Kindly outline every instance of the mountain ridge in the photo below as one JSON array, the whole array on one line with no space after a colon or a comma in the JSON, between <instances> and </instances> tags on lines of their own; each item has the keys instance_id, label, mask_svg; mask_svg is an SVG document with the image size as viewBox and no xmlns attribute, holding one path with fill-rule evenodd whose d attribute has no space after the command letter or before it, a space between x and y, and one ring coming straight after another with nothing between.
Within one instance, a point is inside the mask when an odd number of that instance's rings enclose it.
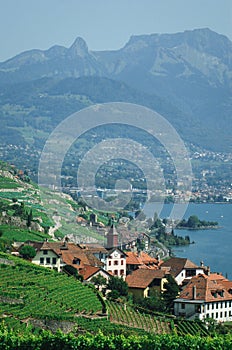
<instances>
[{"instance_id":1,"label":"mountain ridge","mask_svg":"<svg viewBox=\"0 0 232 350\"><path fill-rule=\"evenodd\" d=\"M115 96L120 96L120 101L144 104L141 96L145 96L145 105L156 110L157 103L148 102L148 95L155 100L173 107L173 117L158 109L174 126L178 126L178 131L185 140L205 148L226 152L232 152L230 137L232 130L231 116L232 112L232 101L231 97L232 81L232 42L225 36L206 28L186 31L174 34L161 34L133 35L120 50L96 51L89 50L85 40L78 37L68 49L63 46L56 45L46 50L31 50L20 54L0 64L0 92L3 100L5 91L9 92L8 104L16 105L14 91L20 82L25 90L25 98L32 93L28 89L26 82L35 83L41 79L55 79L60 85L64 83L67 87L67 79L75 79L84 78L88 79L89 92L86 86L86 81L84 81L86 97L94 103L115 101ZM102 88L102 78L111 80L106 81L106 88ZM91 100L93 90L91 86L94 79L94 99ZM214 134L218 135L219 141L214 143ZM120 84L124 84L124 98L122 89ZM57 106L53 106L55 110L59 113ZM79 90L83 90L78 81ZM75 95L80 95L76 89ZM66 105L62 106L59 108L64 109ZM119 87L120 94L116 91ZM42 104L46 99L41 99ZM44 105L39 108L44 110ZM131 95L137 96L131 99ZM112 87L107 91L108 86ZM97 80L99 80L99 90ZM135 93L130 89L134 89Z\"/></svg>"}]
</instances>

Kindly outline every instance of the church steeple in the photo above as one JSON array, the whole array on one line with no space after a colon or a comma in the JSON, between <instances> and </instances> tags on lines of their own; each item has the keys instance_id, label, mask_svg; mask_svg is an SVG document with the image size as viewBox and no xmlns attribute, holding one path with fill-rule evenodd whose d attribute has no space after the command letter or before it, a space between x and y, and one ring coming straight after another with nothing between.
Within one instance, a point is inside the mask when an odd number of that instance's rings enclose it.
<instances>
[{"instance_id":1,"label":"church steeple","mask_svg":"<svg viewBox=\"0 0 232 350\"><path fill-rule=\"evenodd\" d=\"M117 232L114 224L112 224L109 231L107 235L107 248L111 248L119 246L118 245L118 232Z\"/></svg>"}]
</instances>

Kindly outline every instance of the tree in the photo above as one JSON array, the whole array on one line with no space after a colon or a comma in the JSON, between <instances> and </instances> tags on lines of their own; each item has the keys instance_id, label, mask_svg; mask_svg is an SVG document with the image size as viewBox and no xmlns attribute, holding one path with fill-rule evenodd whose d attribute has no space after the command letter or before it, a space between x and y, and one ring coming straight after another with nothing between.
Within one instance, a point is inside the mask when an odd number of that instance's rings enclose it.
<instances>
[{"instance_id":1,"label":"tree","mask_svg":"<svg viewBox=\"0 0 232 350\"><path fill-rule=\"evenodd\" d=\"M120 297L121 296L127 296L128 294L128 284L121 278L116 277L112 276L113 277L110 277L107 284L107 288L111 290L113 293L113 291L117 291Z\"/></svg>"},{"instance_id":2,"label":"tree","mask_svg":"<svg viewBox=\"0 0 232 350\"><path fill-rule=\"evenodd\" d=\"M151 292L148 298L134 296L133 299L134 304L140 306L144 309L146 309L149 313L150 311L159 312L165 312L166 310L166 306L161 293L158 291L155 290Z\"/></svg>"},{"instance_id":3,"label":"tree","mask_svg":"<svg viewBox=\"0 0 232 350\"><path fill-rule=\"evenodd\" d=\"M170 312L173 310L174 300L178 296L179 292L179 287L171 274L170 274L166 276L167 281L164 285L163 299L165 303L166 307L166 310Z\"/></svg>"},{"instance_id":4,"label":"tree","mask_svg":"<svg viewBox=\"0 0 232 350\"><path fill-rule=\"evenodd\" d=\"M193 216L190 216L187 222L187 226L191 228L197 228L199 225L199 218L195 215L191 215Z\"/></svg>"},{"instance_id":5,"label":"tree","mask_svg":"<svg viewBox=\"0 0 232 350\"><path fill-rule=\"evenodd\" d=\"M19 252L21 256L25 259L31 259L35 257L36 256L36 252L35 248L29 245L26 245L22 247Z\"/></svg>"},{"instance_id":6,"label":"tree","mask_svg":"<svg viewBox=\"0 0 232 350\"><path fill-rule=\"evenodd\" d=\"M27 216L27 227L30 227L33 217L32 208Z\"/></svg>"},{"instance_id":7,"label":"tree","mask_svg":"<svg viewBox=\"0 0 232 350\"><path fill-rule=\"evenodd\" d=\"M98 275L93 277L91 280L91 282L95 285L98 290L101 288L99 287L106 286L107 283L105 278L102 275L98 274Z\"/></svg>"},{"instance_id":8,"label":"tree","mask_svg":"<svg viewBox=\"0 0 232 350\"><path fill-rule=\"evenodd\" d=\"M63 268L63 272L67 273L67 274L72 276L77 279L81 281L83 281L83 276L79 274L77 269L71 265L65 265Z\"/></svg>"}]
</instances>

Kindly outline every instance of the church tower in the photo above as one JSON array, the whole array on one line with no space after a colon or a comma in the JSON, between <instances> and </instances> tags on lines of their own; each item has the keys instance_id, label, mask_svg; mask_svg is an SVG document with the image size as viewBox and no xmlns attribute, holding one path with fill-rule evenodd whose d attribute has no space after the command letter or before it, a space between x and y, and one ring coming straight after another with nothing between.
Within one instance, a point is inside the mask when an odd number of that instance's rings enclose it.
<instances>
[{"instance_id":1,"label":"church tower","mask_svg":"<svg viewBox=\"0 0 232 350\"><path fill-rule=\"evenodd\" d=\"M107 235L107 248L111 248L119 246L118 245L118 232L117 232L115 227L114 224L112 224L109 231Z\"/></svg>"}]
</instances>

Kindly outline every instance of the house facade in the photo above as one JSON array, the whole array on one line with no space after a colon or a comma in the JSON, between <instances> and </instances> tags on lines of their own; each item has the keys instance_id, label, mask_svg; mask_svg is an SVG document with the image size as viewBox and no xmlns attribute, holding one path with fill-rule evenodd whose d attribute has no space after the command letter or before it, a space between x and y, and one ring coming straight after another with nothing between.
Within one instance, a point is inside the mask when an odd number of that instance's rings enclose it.
<instances>
[{"instance_id":1,"label":"house facade","mask_svg":"<svg viewBox=\"0 0 232 350\"><path fill-rule=\"evenodd\" d=\"M178 285L182 285L185 281L185 283L189 280L194 276L196 276L199 274L204 274L205 270L202 266L198 266L187 258L183 258L173 257L166 261L161 264L161 269L165 269L169 271L170 273L175 279Z\"/></svg>"},{"instance_id":2,"label":"house facade","mask_svg":"<svg viewBox=\"0 0 232 350\"><path fill-rule=\"evenodd\" d=\"M92 266L103 267L104 263L97 259L95 255L90 251L86 251L79 246L73 243L61 242L29 242L35 248L36 252L36 256L32 260L32 262L38 265L46 267L53 269L57 269L59 273L65 265L71 266L78 270L78 271L85 266Z\"/></svg>"},{"instance_id":3,"label":"house facade","mask_svg":"<svg viewBox=\"0 0 232 350\"><path fill-rule=\"evenodd\" d=\"M62 256L55 251L56 250L40 247L42 248L38 251L37 251L36 255L33 259L32 262L37 265L43 266L51 269L55 269L59 272L61 271L63 266L65 265L62 259Z\"/></svg>"},{"instance_id":4,"label":"house facade","mask_svg":"<svg viewBox=\"0 0 232 350\"><path fill-rule=\"evenodd\" d=\"M211 318L219 322L232 321L232 281L229 281L225 278L217 278L215 274L210 275L200 274L192 278L174 302L174 314L189 319L198 319L202 320L207 318Z\"/></svg>"},{"instance_id":5,"label":"house facade","mask_svg":"<svg viewBox=\"0 0 232 350\"><path fill-rule=\"evenodd\" d=\"M133 294L134 297L138 297L142 298L151 297L156 292L161 292L164 290L164 286L165 282L167 282L166 276L167 276L166 272L163 270L156 270L143 268L139 268L126 277L126 281L128 285L129 289L129 292Z\"/></svg>"},{"instance_id":6,"label":"house facade","mask_svg":"<svg viewBox=\"0 0 232 350\"><path fill-rule=\"evenodd\" d=\"M126 256L127 256L121 249L117 248L112 248L112 249L108 251L108 253L106 257L106 263L105 267L106 271L116 277L122 277L124 280L126 277Z\"/></svg>"}]
</instances>

